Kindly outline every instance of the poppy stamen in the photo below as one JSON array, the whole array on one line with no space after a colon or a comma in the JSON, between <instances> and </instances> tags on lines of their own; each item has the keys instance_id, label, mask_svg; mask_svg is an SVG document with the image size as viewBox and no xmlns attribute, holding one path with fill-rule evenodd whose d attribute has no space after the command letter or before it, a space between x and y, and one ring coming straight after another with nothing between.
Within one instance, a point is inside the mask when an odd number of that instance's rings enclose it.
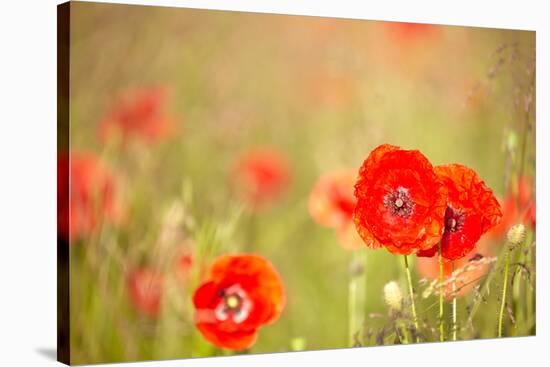
<instances>
[{"instance_id":1,"label":"poppy stamen","mask_svg":"<svg viewBox=\"0 0 550 367\"><path fill-rule=\"evenodd\" d=\"M232 310L238 310L240 307L242 302L242 298L237 294L231 294L224 297L224 302L227 309Z\"/></svg>"},{"instance_id":2,"label":"poppy stamen","mask_svg":"<svg viewBox=\"0 0 550 367\"><path fill-rule=\"evenodd\" d=\"M413 211L415 204L412 200L406 188L400 187L395 190L388 193L384 198L384 206L390 210L391 214L399 216L403 218L409 218Z\"/></svg>"},{"instance_id":3,"label":"poppy stamen","mask_svg":"<svg viewBox=\"0 0 550 367\"><path fill-rule=\"evenodd\" d=\"M215 310L216 318L221 321L227 320L229 319L236 323L242 323L248 316L252 307L252 304L246 292L237 284L234 285L219 291L219 296L221 299Z\"/></svg>"},{"instance_id":4,"label":"poppy stamen","mask_svg":"<svg viewBox=\"0 0 550 367\"><path fill-rule=\"evenodd\" d=\"M462 229L464 222L465 217L464 213L460 210L454 209L451 207L447 207L445 215L445 231L456 232Z\"/></svg>"}]
</instances>

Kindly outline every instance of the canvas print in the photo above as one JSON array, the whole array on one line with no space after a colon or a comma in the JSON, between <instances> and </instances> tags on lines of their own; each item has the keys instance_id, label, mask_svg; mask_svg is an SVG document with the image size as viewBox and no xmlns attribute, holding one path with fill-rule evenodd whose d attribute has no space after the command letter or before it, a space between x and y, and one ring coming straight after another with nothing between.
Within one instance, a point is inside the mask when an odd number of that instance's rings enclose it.
<instances>
[{"instance_id":1,"label":"canvas print","mask_svg":"<svg viewBox=\"0 0 550 367\"><path fill-rule=\"evenodd\" d=\"M529 336L536 334L535 31L161 7L71 2L58 7L58 351L61 362L84 364L378 346Z\"/></svg>"}]
</instances>

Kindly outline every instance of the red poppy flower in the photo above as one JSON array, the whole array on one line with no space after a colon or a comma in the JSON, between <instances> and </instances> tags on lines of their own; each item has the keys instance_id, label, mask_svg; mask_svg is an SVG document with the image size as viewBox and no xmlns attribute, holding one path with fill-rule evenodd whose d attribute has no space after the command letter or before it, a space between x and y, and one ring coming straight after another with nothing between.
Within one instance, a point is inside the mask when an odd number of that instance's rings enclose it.
<instances>
[{"instance_id":1,"label":"red poppy flower","mask_svg":"<svg viewBox=\"0 0 550 367\"><path fill-rule=\"evenodd\" d=\"M465 295L470 292L486 273L489 271L490 264L481 260L488 254L483 250L475 249L454 262L455 270L455 282L456 297L460 297ZM417 268L420 275L425 278L430 279L439 279L439 261L438 257L417 257ZM443 259L443 272L444 276L443 289L444 298L448 300L453 297L453 284L449 281L452 275L452 264L453 260Z\"/></svg>"},{"instance_id":2,"label":"red poppy flower","mask_svg":"<svg viewBox=\"0 0 550 367\"><path fill-rule=\"evenodd\" d=\"M267 148L262 148L250 151L242 155L237 161L233 168L232 175L233 182L239 194L244 202L252 209L262 209L268 206L281 196L287 190L290 179L290 171L289 166L286 160L278 151Z\"/></svg>"},{"instance_id":3,"label":"red poppy flower","mask_svg":"<svg viewBox=\"0 0 550 367\"><path fill-rule=\"evenodd\" d=\"M517 181L513 181L514 185L512 187L505 200L501 200L502 206L502 211L503 215L501 221L489 231L490 237L496 240L501 240L511 226L520 221L535 228L536 226L536 201L533 192L531 179L527 177L522 177Z\"/></svg>"},{"instance_id":4,"label":"red poppy flower","mask_svg":"<svg viewBox=\"0 0 550 367\"><path fill-rule=\"evenodd\" d=\"M197 328L207 340L218 347L236 350L241 350L249 348L254 344L257 336L257 329L263 325L271 323L278 318L285 304L285 294L280 277L270 262L260 256L242 254L244 255L228 255L217 258L211 266L207 279L195 292L193 300L196 309L195 320Z\"/></svg>"},{"instance_id":5,"label":"red poppy flower","mask_svg":"<svg viewBox=\"0 0 550 367\"><path fill-rule=\"evenodd\" d=\"M152 87L154 88L131 89L118 97L114 105L100 124L98 130L99 139L104 142L115 136L119 136L125 141L132 138L139 138L149 142L155 142L169 136L173 129L173 120L167 116L166 108L167 96L167 89L164 87Z\"/></svg>"},{"instance_id":6,"label":"red poppy flower","mask_svg":"<svg viewBox=\"0 0 550 367\"><path fill-rule=\"evenodd\" d=\"M161 310L161 302L163 290L163 279L162 275L154 270L147 268L134 270L128 277L127 282L130 300L136 309L143 314L152 317L157 317Z\"/></svg>"},{"instance_id":7,"label":"red poppy flower","mask_svg":"<svg viewBox=\"0 0 550 367\"><path fill-rule=\"evenodd\" d=\"M354 214L354 220L359 234L370 248L376 248L383 245L392 253L405 255L429 248L438 243L443 232L446 203L446 196L444 188L426 157L416 150L403 150L395 146L384 144L373 150L360 168L358 181L355 186L355 195L358 201Z\"/></svg>"},{"instance_id":8,"label":"red poppy flower","mask_svg":"<svg viewBox=\"0 0 550 367\"><path fill-rule=\"evenodd\" d=\"M444 184L448 192L447 207L445 213L445 230L441 242L441 251L444 258L451 260L460 259L473 250L481 235L497 224L502 216L500 206L493 193L478 176L476 172L465 166L458 164L451 164L434 167L436 172ZM418 256L433 256L437 251L437 244L434 249L418 253Z\"/></svg>"},{"instance_id":9,"label":"red poppy flower","mask_svg":"<svg viewBox=\"0 0 550 367\"><path fill-rule=\"evenodd\" d=\"M117 193L115 182L111 174L94 155L87 153L71 153L70 156L63 154L58 157L58 231L61 237L70 242L77 238L83 237L91 234L104 219L116 223L121 219L121 212L116 193Z\"/></svg>"}]
</instances>

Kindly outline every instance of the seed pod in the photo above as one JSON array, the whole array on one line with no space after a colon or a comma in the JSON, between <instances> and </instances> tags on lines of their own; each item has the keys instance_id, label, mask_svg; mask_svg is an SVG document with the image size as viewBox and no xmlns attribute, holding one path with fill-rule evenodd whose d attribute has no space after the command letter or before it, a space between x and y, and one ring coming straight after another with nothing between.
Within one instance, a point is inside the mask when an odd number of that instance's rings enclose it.
<instances>
[{"instance_id":1,"label":"seed pod","mask_svg":"<svg viewBox=\"0 0 550 367\"><path fill-rule=\"evenodd\" d=\"M522 224L516 224L509 229L507 233L507 239L509 243L515 246L521 245L524 242L526 234L526 229L524 225Z\"/></svg>"},{"instance_id":2,"label":"seed pod","mask_svg":"<svg viewBox=\"0 0 550 367\"><path fill-rule=\"evenodd\" d=\"M401 290L399 286L396 281L391 281L384 286L384 298L386 303L392 310L399 311L401 310L403 298Z\"/></svg>"}]
</instances>

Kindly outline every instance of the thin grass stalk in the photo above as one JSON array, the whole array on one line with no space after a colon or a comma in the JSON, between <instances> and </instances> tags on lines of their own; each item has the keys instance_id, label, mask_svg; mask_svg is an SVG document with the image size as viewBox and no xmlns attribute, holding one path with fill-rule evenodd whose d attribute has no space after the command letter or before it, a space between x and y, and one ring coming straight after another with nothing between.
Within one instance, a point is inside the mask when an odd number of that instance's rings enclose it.
<instances>
[{"instance_id":1,"label":"thin grass stalk","mask_svg":"<svg viewBox=\"0 0 550 367\"><path fill-rule=\"evenodd\" d=\"M404 255L404 262L406 273L410 298L411 304L411 309L413 318L413 322L416 330L417 336L417 343L418 341L419 327L418 320L415 303L413 286L412 283L412 279L408 263L408 260L407 255Z\"/></svg>"},{"instance_id":2,"label":"thin grass stalk","mask_svg":"<svg viewBox=\"0 0 550 367\"><path fill-rule=\"evenodd\" d=\"M479 308L482 303L483 298L483 294L489 294L492 281L501 265L503 261L503 257L499 256L496 263L493 267L490 272L487 276L480 291L480 296L476 300L472 306L468 317L467 324L471 324Z\"/></svg>"},{"instance_id":3,"label":"thin grass stalk","mask_svg":"<svg viewBox=\"0 0 550 367\"><path fill-rule=\"evenodd\" d=\"M352 274L350 277L348 292L348 302L349 324L349 338L348 343L350 347L353 347L355 343L355 328L357 323L356 319L357 309L356 311L357 295L357 286L358 286L356 277Z\"/></svg>"},{"instance_id":4,"label":"thin grass stalk","mask_svg":"<svg viewBox=\"0 0 550 367\"><path fill-rule=\"evenodd\" d=\"M439 272L439 327L440 341L443 342L444 340L444 317L443 296L443 282L444 278L443 269L443 262L441 250L441 242L438 245L438 250Z\"/></svg>"},{"instance_id":5,"label":"thin grass stalk","mask_svg":"<svg viewBox=\"0 0 550 367\"><path fill-rule=\"evenodd\" d=\"M453 295L452 304L452 340L455 341L457 340L457 306L456 287L456 283L454 275L455 267L455 263L453 260L451 264L452 268L453 279L452 282L452 291Z\"/></svg>"},{"instance_id":6,"label":"thin grass stalk","mask_svg":"<svg viewBox=\"0 0 550 367\"><path fill-rule=\"evenodd\" d=\"M502 337L503 316L505 307L507 290L510 259L510 250L506 249L505 267L503 284L501 298L501 302L499 314L498 325L498 338Z\"/></svg>"},{"instance_id":7,"label":"thin grass stalk","mask_svg":"<svg viewBox=\"0 0 550 367\"><path fill-rule=\"evenodd\" d=\"M349 317L349 343L351 347L356 346L358 341L356 336L362 328L367 313L366 306L366 289L367 285L366 272L367 251L355 251L352 256L350 267L350 276L348 292L349 292L349 303L348 307Z\"/></svg>"},{"instance_id":8,"label":"thin grass stalk","mask_svg":"<svg viewBox=\"0 0 550 367\"><path fill-rule=\"evenodd\" d=\"M535 307L535 298L536 276L533 265L533 248L530 247L526 256L527 260L527 264L533 269L531 277L534 279L527 281L526 287L526 301L527 305L526 310L527 314L526 318L527 330L528 333L534 324L534 316L536 312ZM528 231L528 235L526 243L530 246L532 239L533 233Z\"/></svg>"}]
</instances>

